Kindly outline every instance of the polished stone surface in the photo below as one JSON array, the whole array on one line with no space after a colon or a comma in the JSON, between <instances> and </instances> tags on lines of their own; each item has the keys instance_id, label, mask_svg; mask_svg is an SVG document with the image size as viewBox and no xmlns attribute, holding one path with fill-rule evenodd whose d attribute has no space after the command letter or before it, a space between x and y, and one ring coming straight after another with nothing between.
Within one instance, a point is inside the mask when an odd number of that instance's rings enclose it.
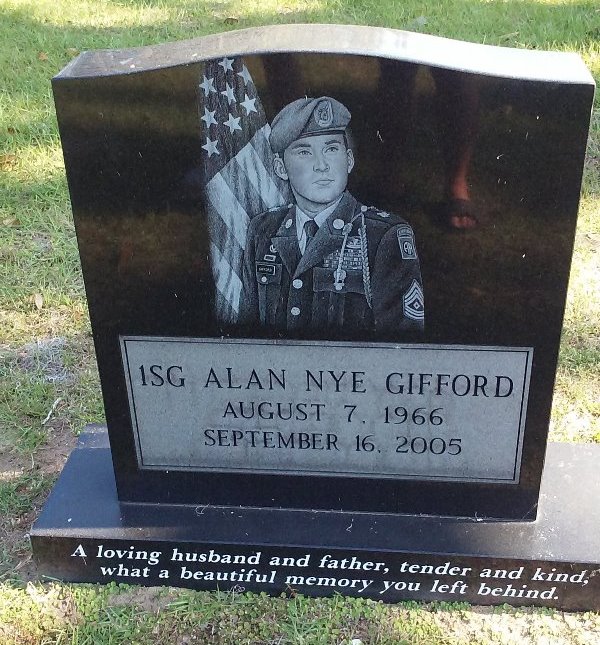
<instances>
[{"instance_id":1,"label":"polished stone surface","mask_svg":"<svg viewBox=\"0 0 600 645\"><path fill-rule=\"evenodd\" d=\"M324 595L336 592L394 602L403 599L466 601L478 604L538 604L572 610L600 609L599 577L592 574L600 564L600 507L597 503L600 487L597 472L600 449L598 445L549 444L537 522L493 521L367 513L301 511L204 505L192 506L118 503L106 429L87 427L30 534L39 574L66 580L162 584L207 589L243 588L276 594L293 591L285 582L292 575L295 591L310 595ZM263 582L253 577L212 579L207 571L240 572L240 563L223 562L222 553L255 557L259 552L260 564L250 560L243 570L245 576L251 569L266 577ZM327 554L326 561L348 559L346 569L318 566ZM394 586L385 591L385 581L421 582L419 588ZM273 564L273 557L295 557L296 565L284 567ZM347 587L348 579L365 580L369 588ZM486 577L485 569L504 572L505 577ZM532 590L529 596L512 597L509 583L515 592ZM180 562L179 553L188 553L191 560ZM159 578L159 572L169 570L169 579ZM487 589L502 589L497 595L487 594ZM326 576L327 582L318 585L319 576ZM441 584L450 585L440 594ZM205 562L193 554L204 554ZM196 578L186 577L200 570ZM156 561L148 561L153 551Z\"/></svg>"},{"instance_id":2,"label":"polished stone surface","mask_svg":"<svg viewBox=\"0 0 600 645\"><path fill-rule=\"evenodd\" d=\"M581 174L594 86L574 56L479 49L481 57L473 56L474 46L383 29L331 27L336 39L312 41L302 26L221 35L198 41L123 52L86 52L54 79L53 86L119 493L123 501L262 506L501 517L534 517L545 449L554 379L576 222ZM286 103L303 96L331 96L343 102L352 113L354 164L347 189L364 205L376 207L379 227L390 213L410 223L416 241L425 296L425 330L417 342L435 345L467 345L533 349L533 359L518 484L449 483L358 478L255 474L140 469L120 347L122 336L297 339L318 340L326 351L326 341L404 342L403 334L359 332L349 327L270 331L258 326L227 323L219 315L224 290L214 274L216 231L210 200L205 196L206 164L218 156L206 136L212 126L203 97L225 100L210 87L211 68L234 83L239 104L231 104L230 139L238 135L235 118L255 117L253 100L259 96L268 123ZM451 177L459 161L467 163L475 227L462 231L452 229L447 200ZM361 292L364 280L345 277L335 281L342 290ZM261 276L276 282L282 273L266 261ZM482 431L482 442L497 429L493 417ZM397 280L393 274L379 282L382 293ZM177 443L177 422L163 429ZM325 289L336 289L314 268ZM239 243L245 235L230 222ZM334 257L324 276L331 281ZM294 51L294 32L302 45ZM339 46L352 54L331 51ZM201 61L203 51L214 60ZM402 247L396 253L413 253Z\"/></svg>"}]
</instances>

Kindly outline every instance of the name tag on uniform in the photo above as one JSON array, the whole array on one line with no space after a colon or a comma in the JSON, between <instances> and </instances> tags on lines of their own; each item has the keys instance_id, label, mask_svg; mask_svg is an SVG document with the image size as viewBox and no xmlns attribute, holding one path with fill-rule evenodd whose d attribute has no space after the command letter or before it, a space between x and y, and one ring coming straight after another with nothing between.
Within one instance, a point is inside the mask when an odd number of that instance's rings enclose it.
<instances>
[{"instance_id":1,"label":"name tag on uniform","mask_svg":"<svg viewBox=\"0 0 600 645\"><path fill-rule=\"evenodd\" d=\"M275 275L276 269L275 265L271 264L256 262L256 272L259 274Z\"/></svg>"}]
</instances>

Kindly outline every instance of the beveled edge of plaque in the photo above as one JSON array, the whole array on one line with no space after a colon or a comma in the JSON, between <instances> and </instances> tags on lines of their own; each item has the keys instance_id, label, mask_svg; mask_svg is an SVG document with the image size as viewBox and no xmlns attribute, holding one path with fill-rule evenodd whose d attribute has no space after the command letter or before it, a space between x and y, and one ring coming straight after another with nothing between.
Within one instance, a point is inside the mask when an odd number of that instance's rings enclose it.
<instances>
[{"instance_id":1,"label":"beveled edge of plaque","mask_svg":"<svg viewBox=\"0 0 600 645\"><path fill-rule=\"evenodd\" d=\"M415 343L380 341L375 340L361 341L313 339L309 340L300 339L233 337L218 336L214 337L202 336L168 336L137 334L119 334L119 340L121 344L126 341L173 342L182 342L228 344L282 345L319 346L358 347L369 347L385 349L400 349L404 348L415 349L441 349L455 351L498 351L529 352L533 355L534 347L518 346L435 343Z\"/></svg>"},{"instance_id":2,"label":"beveled edge of plaque","mask_svg":"<svg viewBox=\"0 0 600 645\"><path fill-rule=\"evenodd\" d=\"M572 52L545 51L520 49L455 40L431 35L382 27L326 24L291 24L264 26L213 34L189 40L125 49L84 51L57 74L54 79L78 78L120 75L161 69L204 61L224 56L243 56L264 54L301 53L343 54L381 57L466 72L527 80L595 85L592 75L579 55Z\"/></svg>"},{"instance_id":3,"label":"beveled edge of plaque","mask_svg":"<svg viewBox=\"0 0 600 645\"><path fill-rule=\"evenodd\" d=\"M169 471L232 474L246 474L250 473L283 477L288 476L307 476L364 479L396 479L400 481L415 481L446 482L450 484L486 484L519 485L525 428L534 351L534 347L459 345L432 344L420 343L410 344L382 342L332 341L284 339L268 339L209 337L172 337L119 334L119 343L123 365L129 372L125 375L126 387L138 466L141 471ZM229 344L283 345L318 346L324 343L339 347L370 347L380 349L400 349L404 348L429 350L438 349L453 351L502 351L525 352L527 356L520 406L520 415L514 463L513 480L505 479L472 477L467 479L443 475L439 476L386 474L377 476L366 473L355 473L345 472L325 473L318 471L303 471L299 470L291 472L258 468L246 469L237 468L197 467L166 465L144 465L141 450L141 443L129 369L129 362L126 345L127 341L158 342L179 342Z\"/></svg>"}]
</instances>

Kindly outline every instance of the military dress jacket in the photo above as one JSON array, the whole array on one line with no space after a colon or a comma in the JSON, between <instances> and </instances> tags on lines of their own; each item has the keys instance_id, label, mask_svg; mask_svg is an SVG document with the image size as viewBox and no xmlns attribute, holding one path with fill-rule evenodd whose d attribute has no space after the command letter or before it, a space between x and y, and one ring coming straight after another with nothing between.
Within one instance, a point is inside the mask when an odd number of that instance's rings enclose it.
<instances>
[{"instance_id":1,"label":"military dress jacket","mask_svg":"<svg viewBox=\"0 0 600 645\"><path fill-rule=\"evenodd\" d=\"M239 322L245 325L258 325L299 335L335 330L348 332L351 336L360 331L392 338L409 338L422 333L424 324L424 304L420 269L412 228L403 219L375 208L362 205L347 191L334 211L321 226L301 255L296 228L296 206L289 205L254 216L249 226L244 257Z\"/></svg>"}]
</instances>

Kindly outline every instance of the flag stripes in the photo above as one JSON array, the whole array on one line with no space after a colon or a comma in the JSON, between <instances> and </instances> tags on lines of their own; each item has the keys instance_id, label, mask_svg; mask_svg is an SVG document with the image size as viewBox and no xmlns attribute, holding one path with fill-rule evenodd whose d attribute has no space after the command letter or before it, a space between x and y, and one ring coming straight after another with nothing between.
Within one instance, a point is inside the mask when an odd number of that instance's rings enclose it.
<instances>
[{"instance_id":1,"label":"flag stripes","mask_svg":"<svg viewBox=\"0 0 600 645\"><path fill-rule=\"evenodd\" d=\"M242 287L241 272L248 225L252 217L271 208L287 203L287 185L276 176L273 170L273 155L269 143L270 128L251 76L243 60L226 58L205 62L198 84L198 101L199 115L202 125L202 155L203 159L205 207L211 239L211 263L216 290L216 316L220 322L235 323L239 309Z\"/></svg>"},{"instance_id":2,"label":"flag stripes","mask_svg":"<svg viewBox=\"0 0 600 645\"><path fill-rule=\"evenodd\" d=\"M249 217L244 207L238 200L236 194L230 185L222 174L218 174L207 184L207 196L212 207L213 212L217 214L242 248L245 248L246 238L246 233L249 222ZM223 244L222 249L223 254L227 252L227 246Z\"/></svg>"},{"instance_id":3,"label":"flag stripes","mask_svg":"<svg viewBox=\"0 0 600 645\"><path fill-rule=\"evenodd\" d=\"M218 291L229 306L235 312L239 312L239 302L242 284L239 276L233 269L226 258L220 252L216 246L211 245L211 253L213 264L216 270L216 286Z\"/></svg>"}]
</instances>

